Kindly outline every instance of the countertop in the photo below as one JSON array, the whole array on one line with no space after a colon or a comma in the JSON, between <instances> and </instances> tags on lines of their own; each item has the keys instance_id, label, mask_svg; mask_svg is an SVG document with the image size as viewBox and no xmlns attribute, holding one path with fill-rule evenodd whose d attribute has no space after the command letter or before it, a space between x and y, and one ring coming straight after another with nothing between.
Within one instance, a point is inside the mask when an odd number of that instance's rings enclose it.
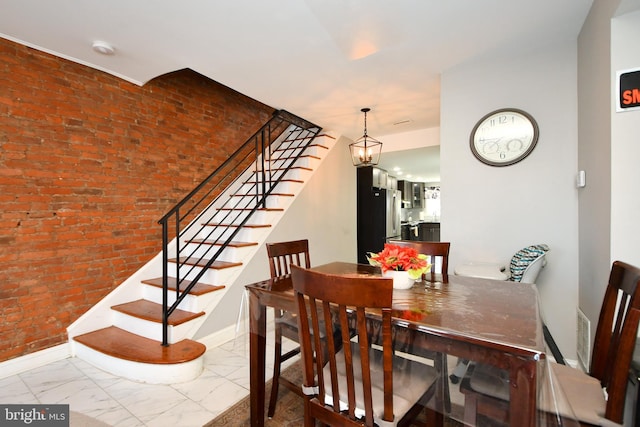
<instances>
[{"instance_id":1,"label":"countertop","mask_svg":"<svg viewBox=\"0 0 640 427\"><path fill-rule=\"evenodd\" d=\"M433 221L421 220L419 221L413 221L407 222L409 221L403 221L401 222L401 226L416 226L422 224L440 224L440 222L438 221Z\"/></svg>"}]
</instances>

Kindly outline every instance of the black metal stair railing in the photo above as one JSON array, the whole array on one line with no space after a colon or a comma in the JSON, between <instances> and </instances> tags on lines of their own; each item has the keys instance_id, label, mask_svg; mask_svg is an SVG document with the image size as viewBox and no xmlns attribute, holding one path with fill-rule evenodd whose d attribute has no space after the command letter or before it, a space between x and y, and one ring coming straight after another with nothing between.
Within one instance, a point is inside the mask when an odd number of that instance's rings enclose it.
<instances>
[{"instance_id":1,"label":"black metal stair railing","mask_svg":"<svg viewBox=\"0 0 640 427\"><path fill-rule=\"evenodd\" d=\"M220 255L255 212L267 208L267 198L319 133L322 128L283 110L275 112L271 119L201 183L171 209L158 221L162 228L163 339L162 344L167 347L169 317L202 277L217 261ZM243 174L253 168L253 178L245 183L246 193L221 201L221 194ZM175 301L169 305L169 282L175 281ZM169 263L175 264L175 277L169 277Z\"/></svg>"}]
</instances>

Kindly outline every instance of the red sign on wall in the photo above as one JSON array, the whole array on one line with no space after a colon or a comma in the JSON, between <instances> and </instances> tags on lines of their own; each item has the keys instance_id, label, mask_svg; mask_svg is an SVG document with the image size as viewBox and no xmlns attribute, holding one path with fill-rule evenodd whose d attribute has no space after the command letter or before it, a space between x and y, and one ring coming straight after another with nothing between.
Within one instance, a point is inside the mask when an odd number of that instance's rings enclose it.
<instances>
[{"instance_id":1,"label":"red sign on wall","mask_svg":"<svg viewBox=\"0 0 640 427\"><path fill-rule=\"evenodd\" d=\"M631 70L620 72L618 74L618 91L617 95L618 101L616 107L616 111L627 111L631 109L635 109L640 108L640 69L636 70Z\"/></svg>"}]
</instances>

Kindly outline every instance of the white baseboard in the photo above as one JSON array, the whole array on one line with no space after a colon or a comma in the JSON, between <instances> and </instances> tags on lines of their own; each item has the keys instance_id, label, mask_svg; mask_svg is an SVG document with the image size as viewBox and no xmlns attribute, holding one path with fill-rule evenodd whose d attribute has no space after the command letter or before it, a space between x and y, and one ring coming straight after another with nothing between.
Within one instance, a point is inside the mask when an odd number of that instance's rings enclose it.
<instances>
[{"instance_id":1,"label":"white baseboard","mask_svg":"<svg viewBox=\"0 0 640 427\"><path fill-rule=\"evenodd\" d=\"M232 325L220 330L215 332L211 334L197 340L199 342L207 347L207 349L217 347L233 339L237 336L243 335L243 331L238 331L236 334L236 326Z\"/></svg>"},{"instance_id":2,"label":"white baseboard","mask_svg":"<svg viewBox=\"0 0 640 427\"><path fill-rule=\"evenodd\" d=\"M62 360L71 356L68 342L59 345L22 356L2 362L0 362L0 378L4 378L34 369L56 361Z\"/></svg>"},{"instance_id":3,"label":"white baseboard","mask_svg":"<svg viewBox=\"0 0 640 427\"><path fill-rule=\"evenodd\" d=\"M208 349L217 347L238 337L243 337L249 334L249 319L246 318L241 319L235 324L198 339L197 341L205 345ZM267 316L266 321L267 329L267 333L273 329L273 319L274 317L273 310L267 310Z\"/></svg>"},{"instance_id":4,"label":"white baseboard","mask_svg":"<svg viewBox=\"0 0 640 427\"><path fill-rule=\"evenodd\" d=\"M572 367L572 368L581 369L582 369L581 365L579 364L578 360L569 359L565 359L566 364Z\"/></svg>"},{"instance_id":5,"label":"white baseboard","mask_svg":"<svg viewBox=\"0 0 640 427\"><path fill-rule=\"evenodd\" d=\"M5 378L43 366L72 356L69 342L12 359L6 361L0 362L0 379ZM238 325L231 325L223 329L197 340L209 348L213 348L248 333L249 331L249 320L239 320ZM273 316L272 312L270 309L267 313L267 325L269 325Z\"/></svg>"}]
</instances>

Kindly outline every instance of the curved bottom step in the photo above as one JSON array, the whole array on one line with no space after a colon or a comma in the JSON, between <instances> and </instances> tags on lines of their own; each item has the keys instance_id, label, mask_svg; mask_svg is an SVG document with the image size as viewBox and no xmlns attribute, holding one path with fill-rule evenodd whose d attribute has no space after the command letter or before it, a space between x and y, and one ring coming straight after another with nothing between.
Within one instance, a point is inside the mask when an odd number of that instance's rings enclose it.
<instances>
[{"instance_id":1,"label":"curved bottom step","mask_svg":"<svg viewBox=\"0 0 640 427\"><path fill-rule=\"evenodd\" d=\"M80 358L105 371L117 376L140 382L159 384L167 384L178 383L192 380L199 376L203 369L203 358L206 347L202 344L195 341L186 339L166 347L162 346L160 342L136 335L112 326L103 329L74 337L75 344L75 355Z\"/></svg>"}]
</instances>

